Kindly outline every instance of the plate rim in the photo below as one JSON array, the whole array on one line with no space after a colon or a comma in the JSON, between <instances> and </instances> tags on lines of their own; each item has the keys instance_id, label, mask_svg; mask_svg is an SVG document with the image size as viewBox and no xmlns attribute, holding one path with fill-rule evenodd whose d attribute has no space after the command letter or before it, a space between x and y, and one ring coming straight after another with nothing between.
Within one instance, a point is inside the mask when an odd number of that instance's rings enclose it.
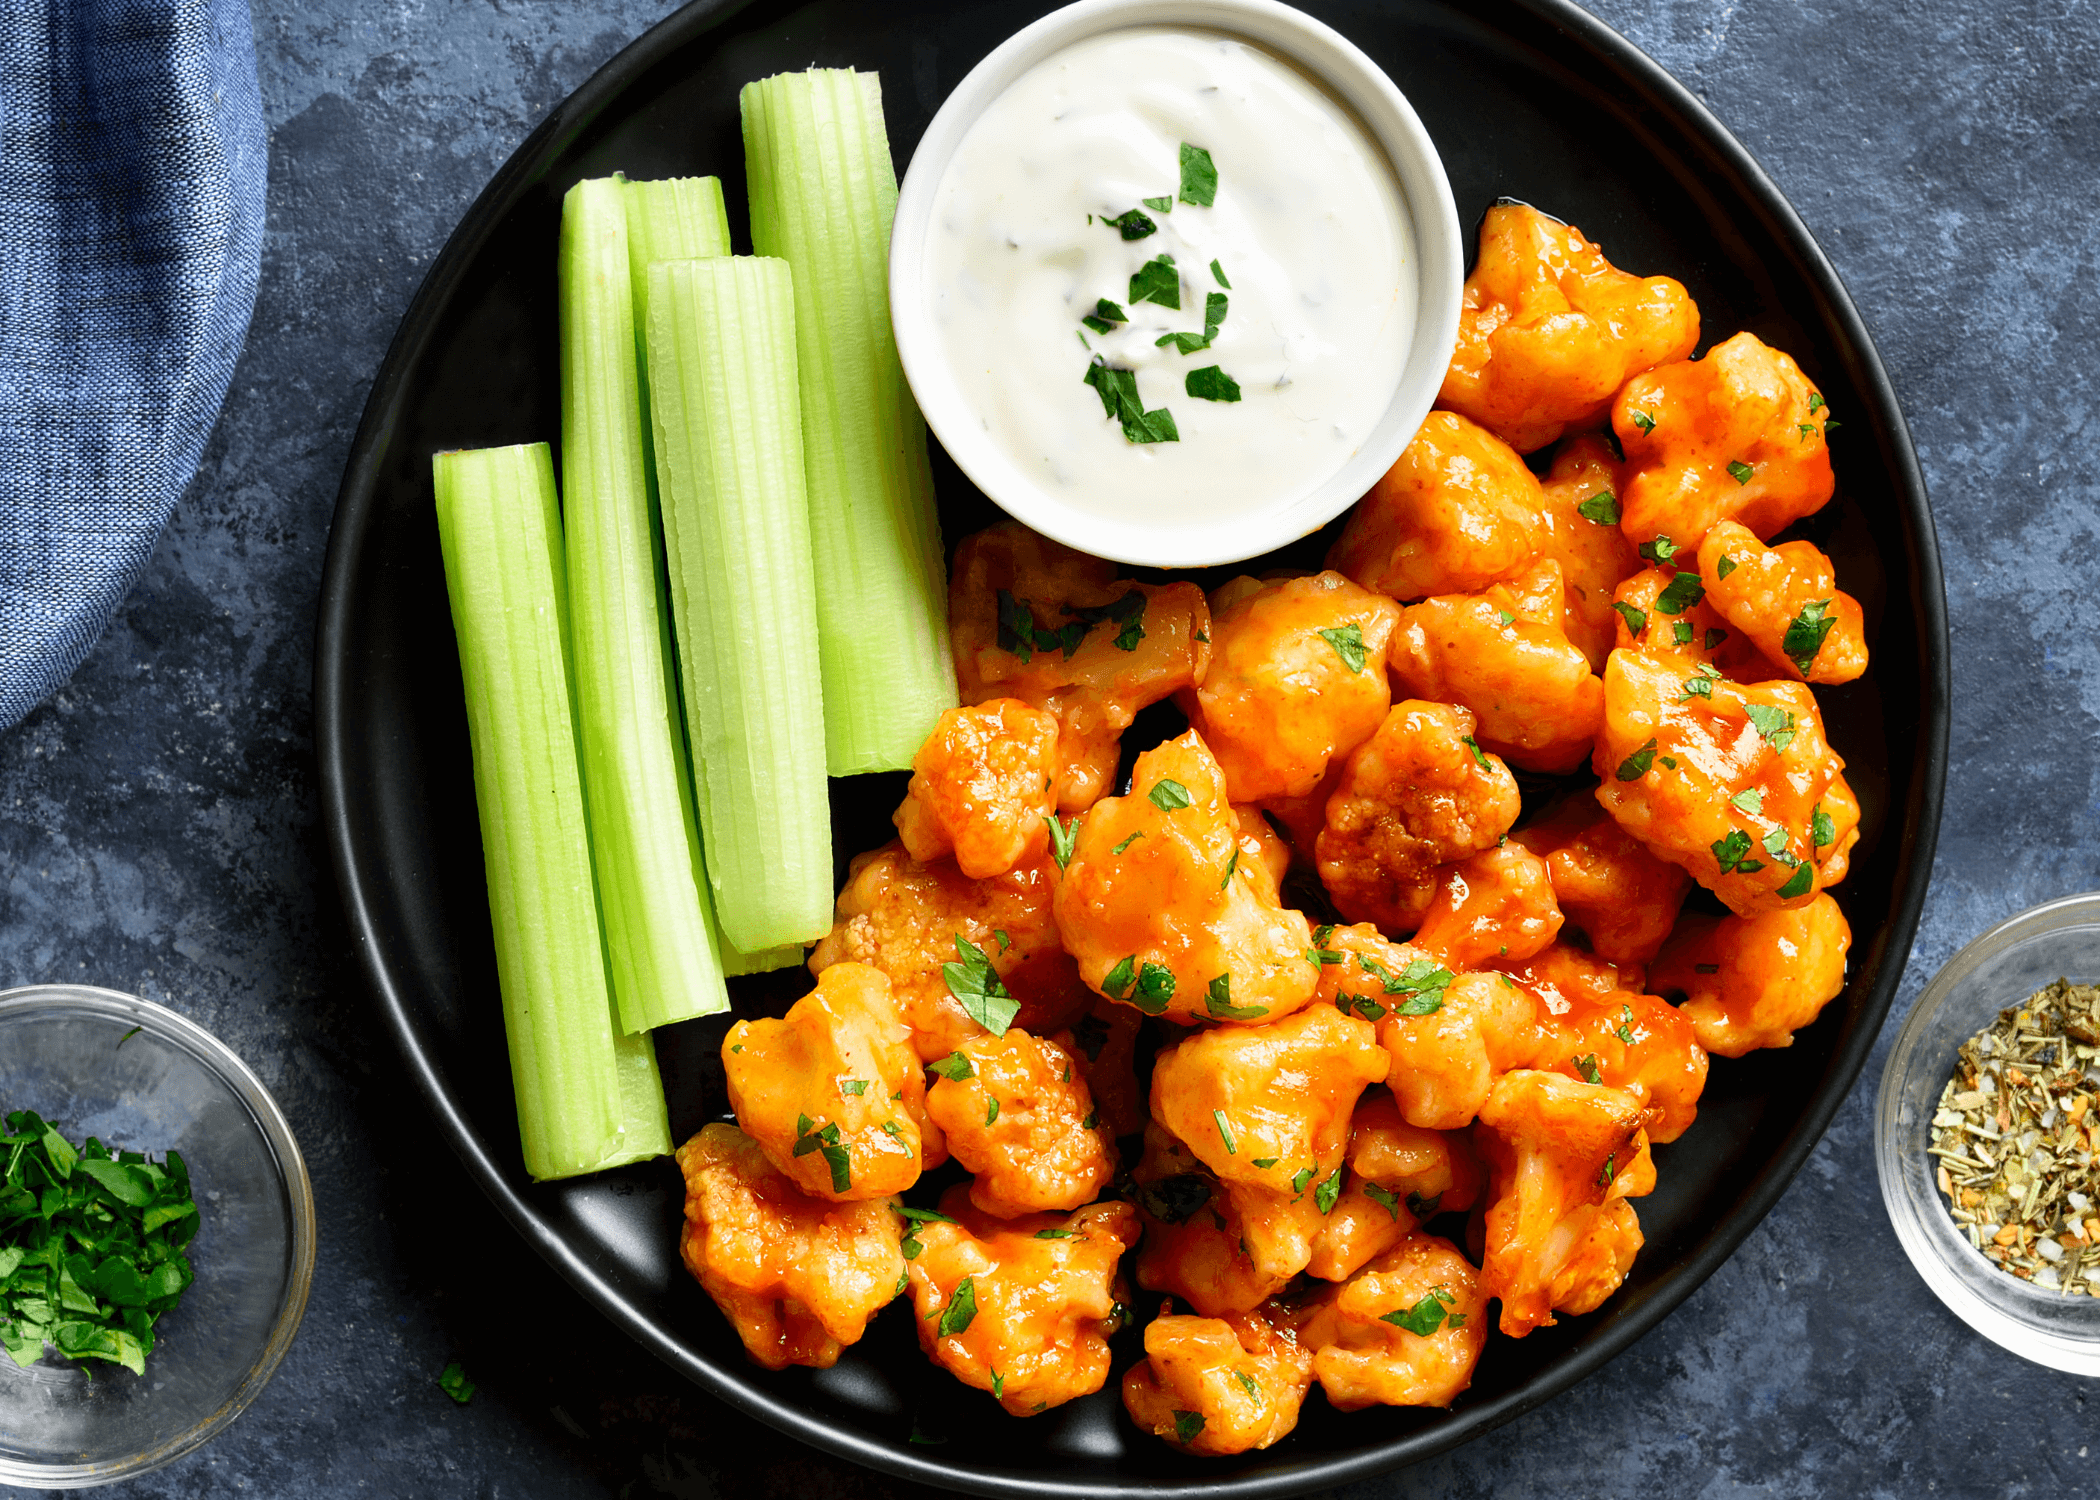
<instances>
[{"instance_id":1,"label":"plate rim","mask_svg":"<svg viewBox=\"0 0 2100 1500\"><path fill-rule=\"evenodd\" d=\"M467 208L407 305L375 377L349 452L332 519L316 619L313 694L320 814L328 858L360 968L416 1088L463 1165L521 1237L603 1314L650 1352L711 1394L813 1447L893 1476L946 1489L1009 1497L1087 1497L1110 1493L1170 1497L1280 1497L1375 1476L1435 1456L1516 1419L1596 1372L1667 1317L1728 1259L1778 1202L1854 1088L1902 980L1930 881L1943 809L1951 717L1951 648L1942 566L1923 472L1887 368L1847 286L1794 207L1735 134L1665 68L1615 29L1569 0L1505 0L1629 83L1629 114L1660 111L1713 154L1805 271L1889 442L1883 455L1906 520L1907 563L1919 582L1915 624L1925 696L1914 746L1916 819L1893 828L1904 865L1882 941L1878 968L1851 1033L1832 1056L1827 1083L1731 1212L1641 1305L1526 1385L1452 1414L1452 1419L1341 1455L1261 1474L1103 1484L980 1469L966 1472L858 1432L842 1431L692 1354L630 1306L508 1177L449 1092L381 952L368 881L352 843L353 820L345 771L349 682L343 649L351 618L351 563L373 518L378 453L399 416L408 373L469 265L523 187L536 180L571 139L660 61L751 7L757 0L692 0L615 53L526 136Z\"/></svg>"}]
</instances>

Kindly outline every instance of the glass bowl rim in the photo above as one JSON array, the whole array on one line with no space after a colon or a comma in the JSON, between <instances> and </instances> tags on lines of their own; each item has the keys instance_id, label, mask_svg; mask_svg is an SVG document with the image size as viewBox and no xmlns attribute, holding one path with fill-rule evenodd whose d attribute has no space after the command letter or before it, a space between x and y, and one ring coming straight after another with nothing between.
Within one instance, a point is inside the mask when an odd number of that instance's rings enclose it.
<instances>
[{"instance_id":1,"label":"glass bowl rim","mask_svg":"<svg viewBox=\"0 0 2100 1500\"><path fill-rule=\"evenodd\" d=\"M102 987L51 982L0 990L0 1026L33 1014L58 1011L129 1022L179 1047L219 1077L242 1103L277 1164L288 1202L291 1240L286 1291L264 1349L229 1399L200 1421L133 1456L98 1463L27 1463L0 1455L0 1484L65 1490L103 1484L155 1470L195 1450L235 1420L269 1382L294 1339L308 1301L317 1253L317 1227L310 1175L288 1121L269 1090L243 1060L209 1031L175 1010L151 1000Z\"/></svg>"},{"instance_id":2,"label":"glass bowl rim","mask_svg":"<svg viewBox=\"0 0 2100 1500\"><path fill-rule=\"evenodd\" d=\"M1903 1186L1904 1173L1914 1164L1900 1130L1902 1087L1924 1061L1924 1036L1937 1014L1962 993L1983 964L2018 945L2076 928L2100 928L2100 891L2087 891L2045 901L2000 920L1969 941L1941 966L1916 999L1896 1036L1883 1067L1874 1107L1874 1146L1877 1174L1885 1212L1914 1269L1947 1309L1971 1329L2015 1355L2049 1368L2086 1376L2100 1375L2100 1316L2091 1335L2076 1335L2040 1328L2009 1310L2013 1305L2045 1294L2002 1272L1972 1284L1958 1276L1941 1238L1927 1231L1923 1214ZM1931 1208L1946 1216L1936 1197Z\"/></svg>"}]
</instances>

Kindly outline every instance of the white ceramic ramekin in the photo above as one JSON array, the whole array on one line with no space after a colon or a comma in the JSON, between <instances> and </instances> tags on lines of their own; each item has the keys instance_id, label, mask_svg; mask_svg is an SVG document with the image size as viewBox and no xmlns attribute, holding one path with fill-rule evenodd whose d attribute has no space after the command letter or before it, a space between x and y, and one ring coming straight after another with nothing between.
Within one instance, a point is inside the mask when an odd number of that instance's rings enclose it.
<instances>
[{"instance_id":1,"label":"white ceramic ramekin","mask_svg":"<svg viewBox=\"0 0 2100 1500\"><path fill-rule=\"evenodd\" d=\"M947 97L920 142L902 182L890 247L889 281L896 342L909 383L934 433L964 473L1001 508L1038 531L1089 553L1126 562L1171 567L1203 566L1255 557L1317 529L1361 497L1406 448L1435 399L1455 341L1464 274L1464 247L1449 183L1431 139L1405 98L1379 66L1332 28L1277 0L1080 0L1022 29L982 60ZM1220 521L1164 523L1140 515L1113 519L1076 508L1048 493L1014 464L971 417L933 325L922 264L941 179L963 138L985 109L1024 73L1057 51L1103 33L1137 26L1179 26L1238 35L1293 63L1349 109L1385 156L1416 246L1417 316L1412 342L1384 413L1352 457L1317 487Z\"/></svg>"}]
</instances>

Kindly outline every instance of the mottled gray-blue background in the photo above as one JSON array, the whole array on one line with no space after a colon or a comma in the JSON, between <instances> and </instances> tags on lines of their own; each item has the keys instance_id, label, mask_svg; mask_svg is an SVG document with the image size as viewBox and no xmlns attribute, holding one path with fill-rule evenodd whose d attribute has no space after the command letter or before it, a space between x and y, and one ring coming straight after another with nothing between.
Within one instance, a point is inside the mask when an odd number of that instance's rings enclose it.
<instances>
[{"instance_id":1,"label":"mottled gray-blue background","mask_svg":"<svg viewBox=\"0 0 2100 1500\"><path fill-rule=\"evenodd\" d=\"M113 1496L894 1496L906 1489L793 1445L678 1382L589 1311L500 1224L407 1099L347 962L316 829L309 690L313 612L336 487L370 380L418 280L475 192L550 106L672 6L665 0L288 0L255 16L272 172L263 283L246 354L203 468L142 584L72 685L0 742L0 982L80 979L163 998L215 1030L251 1061L287 1107L308 1156L322 1212L320 1263L303 1331L271 1387L217 1443ZM1947 808L1930 901L1895 1014L1954 949L1988 923L2039 900L2100 885L2100 653L2094 648L2096 345L2100 345L2100 8L2084 0L1978 7L1955 0L1602 0L1597 10L1695 90L1761 159L1833 258L1879 343L1915 435L1934 499L1953 617L1955 713ZM1878 1053L1805 1172L1733 1260L1629 1354L1544 1409L1442 1459L1343 1492L1368 1496L2060 1496L2100 1490L2092 1384L2024 1365L1955 1324L1912 1273L1883 1217L1869 1150ZM457 1408L432 1380L455 1357L482 1383L472 1405ZM477 1279L494 1262L526 1297L491 1306Z\"/></svg>"}]
</instances>

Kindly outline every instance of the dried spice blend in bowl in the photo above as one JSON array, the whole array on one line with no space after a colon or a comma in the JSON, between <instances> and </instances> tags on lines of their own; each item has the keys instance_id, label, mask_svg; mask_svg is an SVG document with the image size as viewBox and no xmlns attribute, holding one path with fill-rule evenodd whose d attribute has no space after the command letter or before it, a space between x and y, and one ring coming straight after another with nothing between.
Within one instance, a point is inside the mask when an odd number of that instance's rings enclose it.
<instances>
[{"instance_id":1,"label":"dried spice blend in bowl","mask_svg":"<svg viewBox=\"0 0 2100 1500\"><path fill-rule=\"evenodd\" d=\"M2000 1269L2038 1287L2076 1295L2100 1296L2100 1115L2100 985L2075 985L2062 977L2015 1007L2004 1009L1994 1024L1962 1044L1932 1123L1930 1154L1937 1159L1935 1180L1962 1235Z\"/></svg>"}]
</instances>

